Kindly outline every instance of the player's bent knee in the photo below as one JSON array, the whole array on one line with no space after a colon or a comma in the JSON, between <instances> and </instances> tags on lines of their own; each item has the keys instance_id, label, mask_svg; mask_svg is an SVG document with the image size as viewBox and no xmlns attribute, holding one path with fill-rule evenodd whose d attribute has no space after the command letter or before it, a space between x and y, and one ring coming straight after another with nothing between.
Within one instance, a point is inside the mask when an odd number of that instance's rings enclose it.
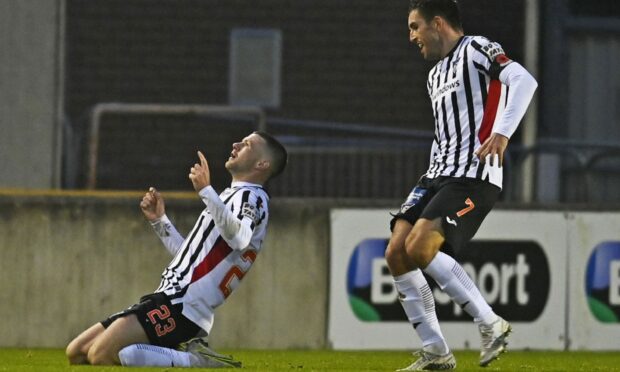
<instances>
[{"instance_id":1,"label":"player's bent knee","mask_svg":"<svg viewBox=\"0 0 620 372\"><path fill-rule=\"evenodd\" d=\"M113 361L106 357L104 354L94 353L89 352L88 357L88 361L90 365L98 365L102 366L107 365L114 365Z\"/></svg>"},{"instance_id":2,"label":"player's bent knee","mask_svg":"<svg viewBox=\"0 0 620 372\"><path fill-rule=\"evenodd\" d=\"M434 241L430 240L426 234L413 233L409 236L406 243L406 251L409 258L414 262L417 267L425 268L435 256L439 248Z\"/></svg>"},{"instance_id":3,"label":"player's bent knee","mask_svg":"<svg viewBox=\"0 0 620 372\"><path fill-rule=\"evenodd\" d=\"M73 345L73 343L71 343L66 347L65 352L66 357L70 360L75 357L76 353L75 352L75 348Z\"/></svg>"},{"instance_id":4,"label":"player's bent knee","mask_svg":"<svg viewBox=\"0 0 620 372\"><path fill-rule=\"evenodd\" d=\"M66 347L65 354L68 360L70 365L85 364L86 362L86 357L81 351L79 347L77 347L73 342Z\"/></svg>"},{"instance_id":5,"label":"player's bent knee","mask_svg":"<svg viewBox=\"0 0 620 372\"><path fill-rule=\"evenodd\" d=\"M410 259L417 267L421 268L425 268L432 259L433 255L427 250L415 245L410 245L412 246L408 246L407 252Z\"/></svg>"},{"instance_id":6,"label":"player's bent knee","mask_svg":"<svg viewBox=\"0 0 620 372\"><path fill-rule=\"evenodd\" d=\"M112 365L116 364L114 358L110 355L110 351L105 347L99 344L94 344L88 351L87 359L89 364L94 365Z\"/></svg>"},{"instance_id":7,"label":"player's bent knee","mask_svg":"<svg viewBox=\"0 0 620 372\"><path fill-rule=\"evenodd\" d=\"M400 246L396 246L390 242L389 242L386 248L384 255L389 267L393 263L399 262L402 258L404 250L404 248Z\"/></svg>"},{"instance_id":8,"label":"player's bent knee","mask_svg":"<svg viewBox=\"0 0 620 372\"><path fill-rule=\"evenodd\" d=\"M445 240L440 225L442 224L438 218L434 220L419 220L413 228L411 232L407 237L405 241L405 247L407 255L414 263L418 268L425 268L435 256L444 242Z\"/></svg>"},{"instance_id":9,"label":"player's bent knee","mask_svg":"<svg viewBox=\"0 0 620 372\"><path fill-rule=\"evenodd\" d=\"M77 355L75 356L68 356L68 361L70 365L80 365L87 364L87 360L85 356L83 355Z\"/></svg>"},{"instance_id":10,"label":"player's bent knee","mask_svg":"<svg viewBox=\"0 0 620 372\"><path fill-rule=\"evenodd\" d=\"M84 345L80 342L80 338L76 338L69 343L65 350L65 354L68 360L71 365L83 364L87 363L86 353L84 349Z\"/></svg>"}]
</instances>

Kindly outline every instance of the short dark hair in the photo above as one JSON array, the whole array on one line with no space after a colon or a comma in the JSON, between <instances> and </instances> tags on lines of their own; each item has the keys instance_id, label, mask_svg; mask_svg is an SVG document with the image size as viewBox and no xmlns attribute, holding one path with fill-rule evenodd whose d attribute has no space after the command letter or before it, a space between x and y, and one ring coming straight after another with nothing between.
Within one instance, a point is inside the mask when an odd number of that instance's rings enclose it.
<instances>
[{"instance_id":1,"label":"short dark hair","mask_svg":"<svg viewBox=\"0 0 620 372\"><path fill-rule=\"evenodd\" d=\"M410 0L409 13L415 10L429 23L435 16L439 16L445 19L454 29L462 31L463 29L461 21L460 13L457 2L456 0Z\"/></svg>"},{"instance_id":2,"label":"short dark hair","mask_svg":"<svg viewBox=\"0 0 620 372\"><path fill-rule=\"evenodd\" d=\"M275 137L268 133L260 130L253 132L263 138L266 141L268 150L272 157L271 172L270 179L282 173L285 168L288 161L288 154L286 149Z\"/></svg>"}]
</instances>

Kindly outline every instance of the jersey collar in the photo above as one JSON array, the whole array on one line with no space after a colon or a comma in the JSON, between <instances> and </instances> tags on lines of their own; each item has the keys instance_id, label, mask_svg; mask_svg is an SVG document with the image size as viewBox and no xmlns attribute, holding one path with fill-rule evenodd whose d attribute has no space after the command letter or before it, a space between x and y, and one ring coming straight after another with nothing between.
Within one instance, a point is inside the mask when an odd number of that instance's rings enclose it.
<instances>
[{"instance_id":1,"label":"jersey collar","mask_svg":"<svg viewBox=\"0 0 620 372\"><path fill-rule=\"evenodd\" d=\"M463 41L465 37L464 35L462 36L461 36L455 45L452 49L442 60L449 57L456 51L459 46Z\"/></svg>"},{"instance_id":2,"label":"jersey collar","mask_svg":"<svg viewBox=\"0 0 620 372\"><path fill-rule=\"evenodd\" d=\"M240 187L255 187L262 188L262 185L259 184L242 181L235 181L231 182L231 188Z\"/></svg>"}]
</instances>

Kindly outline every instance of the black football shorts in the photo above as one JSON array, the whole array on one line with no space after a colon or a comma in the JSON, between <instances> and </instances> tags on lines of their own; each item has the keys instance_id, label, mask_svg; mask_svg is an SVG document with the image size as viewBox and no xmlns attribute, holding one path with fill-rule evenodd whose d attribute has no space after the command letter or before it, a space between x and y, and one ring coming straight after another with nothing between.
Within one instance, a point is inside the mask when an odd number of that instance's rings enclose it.
<instances>
[{"instance_id":1,"label":"black football shorts","mask_svg":"<svg viewBox=\"0 0 620 372\"><path fill-rule=\"evenodd\" d=\"M432 179L422 177L403 203L398 213L394 214L390 224L391 231L397 219L403 219L414 225L419 218L433 220L440 218L447 246L442 247L442 251L453 256L468 242L472 239L486 216L490 211L499 197L500 188L485 181L469 178L440 177Z\"/></svg>"},{"instance_id":2,"label":"black football shorts","mask_svg":"<svg viewBox=\"0 0 620 372\"><path fill-rule=\"evenodd\" d=\"M107 329L116 319L132 314L136 314L138 320L145 331L150 342L153 345L176 349L179 344L197 336L202 329L185 317L182 313L182 304L172 305L167 295L163 293L154 293L142 297L138 303L125 310L112 315L100 323Z\"/></svg>"}]
</instances>

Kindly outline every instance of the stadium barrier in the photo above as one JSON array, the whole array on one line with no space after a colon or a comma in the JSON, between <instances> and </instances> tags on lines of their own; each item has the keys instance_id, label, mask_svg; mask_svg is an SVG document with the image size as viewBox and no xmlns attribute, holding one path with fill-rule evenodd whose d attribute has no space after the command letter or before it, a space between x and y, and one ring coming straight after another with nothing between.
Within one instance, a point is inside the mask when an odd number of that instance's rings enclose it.
<instances>
[{"instance_id":1,"label":"stadium barrier","mask_svg":"<svg viewBox=\"0 0 620 372\"><path fill-rule=\"evenodd\" d=\"M287 349L356 348L414 348L415 337L398 304L382 255L388 235L389 214L384 202L319 199L274 199L271 204L272 217L264 248L244 283L216 313L216 322L209 341L217 348ZM6 320L0 347L62 347L86 327L131 304L157 287L160 276L170 257L138 210L142 192L45 192L12 190L0 192L0 316ZM510 345L516 349L620 349L618 334L620 330L620 214L616 212L570 212L497 209L488 216L464 261L466 271L472 276L497 311L512 321L515 328ZM474 324L444 296L436 292L438 313L447 336L453 348L476 348L478 340ZM203 206L194 193L165 192L167 212L182 233L189 231Z\"/></svg>"},{"instance_id":2,"label":"stadium barrier","mask_svg":"<svg viewBox=\"0 0 620 372\"><path fill-rule=\"evenodd\" d=\"M620 346L620 287L620 212L582 212L515 210L494 210L488 216L468 248L459 253L458 259L495 311L513 323L514 333L510 338L510 347L517 349L590 350L618 350ZM421 344L405 319L383 254L389 237L386 221L390 210L381 209L375 210L336 209L331 212L330 304L328 335L330 344L336 349L379 349L420 348ZM477 329L469 317L433 284L437 312L443 332L452 348L459 349L478 349L480 342Z\"/></svg>"},{"instance_id":3,"label":"stadium barrier","mask_svg":"<svg viewBox=\"0 0 620 372\"><path fill-rule=\"evenodd\" d=\"M137 301L139 297L158 288L161 273L171 258L140 212L138 204L143 192L43 192L11 190L0 193L0 317L7 320L0 341L0 347L63 347L82 330ZM329 243L329 203L288 200L274 200L270 203L272 215L264 249L239 288L217 311L210 342L216 347L270 349L295 348L325 348L325 341L328 277L327 267ZM167 212L181 233L187 234L204 206L194 193L168 193L162 191L166 201Z\"/></svg>"}]
</instances>

